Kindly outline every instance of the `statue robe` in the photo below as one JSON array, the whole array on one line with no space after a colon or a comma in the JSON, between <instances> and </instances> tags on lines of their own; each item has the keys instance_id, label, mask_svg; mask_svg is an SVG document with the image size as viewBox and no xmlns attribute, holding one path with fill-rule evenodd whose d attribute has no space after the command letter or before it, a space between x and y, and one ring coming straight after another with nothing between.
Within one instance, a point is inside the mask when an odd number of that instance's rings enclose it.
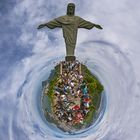
<instances>
[{"instance_id":1,"label":"statue robe","mask_svg":"<svg viewBox=\"0 0 140 140\"><path fill-rule=\"evenodd\" d=\"M51 29L53 29L57 27L62 28L63 32L63 36L65 40L66 48L66 55L69 56L74 56L74 53L76 44L77 36L78 28L92 29L93 28L95 24L85 20L77 16L72 16L64 15L66 16L62 16L55 19L47 23L46 24L47 27Z\"/></svg>"}]
</instances>

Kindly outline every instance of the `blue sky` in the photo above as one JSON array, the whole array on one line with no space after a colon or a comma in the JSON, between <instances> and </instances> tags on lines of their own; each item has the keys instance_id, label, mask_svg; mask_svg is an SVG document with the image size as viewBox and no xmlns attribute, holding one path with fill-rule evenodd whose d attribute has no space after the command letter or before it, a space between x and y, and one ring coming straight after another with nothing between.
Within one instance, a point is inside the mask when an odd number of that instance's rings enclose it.
<instances>
[{"instance_id":1,"label":"blue sky","mask_svg":"<svg viewBox=\"0 0 140 140\"><path fill-rule=\"evenodd\" d=\"M46 28L42 30L38 30L36 29L39 24L44 23L58 16L65 15L66 11L66 7L69 2L75 2L76 6L76 15L80 16L94 23L100 24L104 27L102 31L96 29L90 30L80 29L78 33L78 37L76 49L76 55L80 57L82 55L88 56L92 52L92 48L85 49L82 44L86 42L95 41L99 41L106 42L118 47L118 49L130 62L132 66L134 72L135 78L135 88L136 92L133 96L139 99L140 97L138 92L140 87L140 73L139 75L140 67L139 63L140 57L140 40L139 35L140 29L139 25L140 21L140 1L136 0L131 1L129 0L90 0L86 1L82 0L50 0L37 0L39 1L31 0L0 0L0 69L0 112L2 115L0 122L0 130L4 129L3 130L3 134L0 131L0 137L6 134L8 135L7 139L12 140L10 133L7 129L10 124L8 123L5 129L1 127L6 115L9 123L11 119L9 114L4 113L4 108L12 110L15 107L16 101L15 97L19 89L25 81L29 73L36 72L35 75L36 75L39 69L46 63L52 59L56 60L65 57L65 47L64 40L62 35L62 31L58 29L51 30ZM132 113L137 114L135 121L131 124L127 126L128 121L123 127L129 127L124 133L121 138L129 140L138 140L139 138L138 130L140 127L133 127L140 122L140 113L136 113L136 112L140 106L136 101L132 106L133 110ZM116 139L113 135L113 131L110 131L105 134L104 140L110 136L107 135L112 135L112 139ZM129 131L135 129L135 136ZM118 57L119 64L121 64L121 62ZM21 133L16 139L22 135ZM92 139L92 135L91 137L86 139ZM82 50L86 51L83 54ZM33 137L28 138L33 140ZM23 133L23 138L24 140L24 131ZM7 101L10 104L6 104ZM19 132L22 133L22 130ZM36 138L40 138L39 136ZM32 130L31 128L28 129Z\"/></svg>"}]
</instances>

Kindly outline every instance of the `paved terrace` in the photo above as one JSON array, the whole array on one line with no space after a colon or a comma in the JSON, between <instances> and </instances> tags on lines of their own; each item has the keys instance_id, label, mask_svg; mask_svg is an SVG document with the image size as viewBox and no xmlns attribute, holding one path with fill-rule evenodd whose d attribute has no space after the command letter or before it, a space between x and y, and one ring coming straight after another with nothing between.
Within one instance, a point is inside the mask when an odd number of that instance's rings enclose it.
<instances>
[{"instance_id":1,"label":"paved terrace","mask_svg":"<svg viewBox=\"0 0 140 140\"><path fill-rule=\"evenodd\" d=\"M89 111L90 104L90 100L88 90L86 81L84 81L83 76L81 70L81 64L80 62L76 60L77 61L64 61L60 62L60 75L58 80L56 83L54 90L54 104L53 108L54 118L60 122L61 122L61 127L65 128L64 129L73 127L76 124L83 124L84 120L84 119Z\"/></svg>"}]
</instances>

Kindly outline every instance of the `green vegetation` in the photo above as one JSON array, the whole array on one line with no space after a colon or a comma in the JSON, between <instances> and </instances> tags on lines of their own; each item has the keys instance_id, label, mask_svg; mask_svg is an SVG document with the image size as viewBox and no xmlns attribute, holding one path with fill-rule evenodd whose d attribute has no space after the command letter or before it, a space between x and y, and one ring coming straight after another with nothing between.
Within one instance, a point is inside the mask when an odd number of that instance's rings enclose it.
<instances>
[{"instance_id":1,"label":"green vegetation","mask_svg":"<svg viewBox=\"0 0 140 140\"><path fill-rule=\"evenodd\" d=\"M55 68L53 75L50 75L49 80L50 78L48 89L48 93L47 94L51 101L52 104L53 102L54 92L54 88L57 81L59 77L60 65L57 65Z\"/></svg>"},{"instance_id":2,"label":"green vegetation","mask_svg":"<svg viewBox=\"0 0 140 140\"><path fill-rule=\"evenodd\" d=\"M86 127L90 125L92 123L95 111L93 108L91 110L90 108L90 112L86 115L88 116L84 119L84 123Z\"/></svg>"},{"instance_id":3,"label":"green vegetation","mask_svg":"<svg viewBox=\"0 0 140 140\"><path fill-rule=\"evenodd\" d=\"M85 119L84 122L87 126L90 125L90 124L93 120L94 116L96 112L99 108L100 104L102 91L103 91L103 87L96 77L91 73L85 65L82 65L82 72L84 76L84 80L86 81L88 88L91 100L90 110Z\"/></svg>"}]
</instances>

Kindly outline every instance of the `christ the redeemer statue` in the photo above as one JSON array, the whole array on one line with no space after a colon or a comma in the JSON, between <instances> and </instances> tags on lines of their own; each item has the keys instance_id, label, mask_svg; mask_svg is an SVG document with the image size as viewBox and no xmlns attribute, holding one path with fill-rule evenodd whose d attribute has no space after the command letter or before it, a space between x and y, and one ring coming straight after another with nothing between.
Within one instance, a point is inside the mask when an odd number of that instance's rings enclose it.
<instances>
[{"instance_id":1,"label":"christ the redeemer statue","mask_svg":"<svg viewBox=\"0 0 140 140\"><path fill-rule=\"evenodd\" d=\"M93 29L91 28L95 27L99 29L103 29L102 28L100 25L92 23L81 18L82 17L75 16L75 4L73 3L69 3L67 7L67 14L63 16L56 18L53 20L47 23L39 25L38 28L39 29L45 27L49 27L47 28L53 29L57 27L60 28L62 28L63 32L63 36L65 40L66 48L66 60L75 60L75 58L74 53L76 44L78 28Z\"/></svg>"}]
</instances>

